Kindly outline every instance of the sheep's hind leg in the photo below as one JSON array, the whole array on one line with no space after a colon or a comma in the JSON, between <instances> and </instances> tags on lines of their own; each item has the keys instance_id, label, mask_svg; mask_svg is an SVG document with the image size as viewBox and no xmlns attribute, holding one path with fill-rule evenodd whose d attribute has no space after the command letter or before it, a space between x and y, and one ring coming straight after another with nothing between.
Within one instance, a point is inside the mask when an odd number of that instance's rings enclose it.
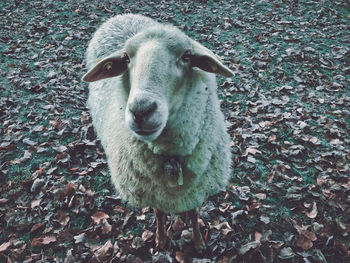
<instances>
[{"instance_id":1,"label":"sheep's hind leg","mask_svg":"<svg viewBox=\"0 0 350 263\"><path fill-rule=\"evenodd\" d=\"M198 253L202 253L205 250L206 246L201 234L199 225L198 220L198 210L196 209L192 209L187 212L191 220L193 232L192 230L192 239L195 249Z\"/></svg>"},{"instance_id":2,"label":"sheep's hind leg","mask_svg":"<svg viewBox=\"0 0 350 263\"><path fill-rule=\"evenodd\" d=\"M156 236L155 240L156 244L156 248L159 250L164 250L165 247L168 239L167 237L166 230L166 214L160 210L156 209L154 209L154 211L156 218L156 226L157 224Z\"/></svg>"}]
</instances>

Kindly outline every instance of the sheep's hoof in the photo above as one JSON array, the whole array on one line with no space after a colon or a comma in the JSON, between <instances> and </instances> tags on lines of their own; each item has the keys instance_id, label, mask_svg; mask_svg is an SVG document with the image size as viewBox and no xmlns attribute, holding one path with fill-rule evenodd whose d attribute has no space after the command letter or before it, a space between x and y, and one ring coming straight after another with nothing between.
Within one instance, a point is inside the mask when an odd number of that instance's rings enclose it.
<instances>
[{"instance_id":1,"label":"sheep's hoof","mask_svg":"<svg viewBox=\"0 0 350 263\"><path fill-rule=\"evenodd\" d=\"M164 171L168 178L168 186L170 187L174 187L180 185L184 184L183 183L182 165L181 164L178 160L178 159L174 157L170 157L164 164Z\"/></svg>"},{"instance_id":2,"label":"sheep's hoof","mask_svg":"<svg viewBox=\"0 0 350 263\"><path fill-rule=\"evenodd\" d=\"M192 240L195 250L198 254L202 254L206 249L206 245L202 237L198 237L200 238L192 238Z\"/></svg>"},{"instance_id":3,"label":"sheep's hoof","mask_svg":"<svg viewBox=\"0 0 350 263\"><path fill-rule=\"evenodd\" d=\"M164 251L166 246L168 242L168 237L166 235L162 236L160 236L156 235L155 241L156 245L156 249L159 251Z\"/></svg>"}]
</instances>

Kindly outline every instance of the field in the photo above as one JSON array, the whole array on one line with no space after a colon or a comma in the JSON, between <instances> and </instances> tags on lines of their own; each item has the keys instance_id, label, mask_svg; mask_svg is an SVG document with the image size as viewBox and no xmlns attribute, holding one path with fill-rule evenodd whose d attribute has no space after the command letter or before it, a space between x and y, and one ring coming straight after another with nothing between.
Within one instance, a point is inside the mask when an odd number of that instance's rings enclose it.
<instances>
[{"instance_id":1,"label":"field","mask_svg":"<svg viewBox=\"0 0 350 263\"><path fill-rule=\"evenodd\" d=\"M269 262L345 262L350 259L350 8L347 0L324 1L308 0L275 1L271 0L174 1L47 0L17 1L0 1L0 161L0 262ZM88 43L98 26L112 16L125 13L139 13L164 23L171 23L215 52L236 74L230 79L218 78L218 95L228 123L234 162L231 185L224 191L210 198L200 210L201 227L208 249L201 255L196 254L188 237L191 230L185 215L171 215L168 219L168 231L172 238L166 251L155 251L155 218L151 208L136 209L121 200L112 186L104 152L94 132L86 104L88 88L80 79L85 72L84 55Z\"/></svg>"}]
</instances>

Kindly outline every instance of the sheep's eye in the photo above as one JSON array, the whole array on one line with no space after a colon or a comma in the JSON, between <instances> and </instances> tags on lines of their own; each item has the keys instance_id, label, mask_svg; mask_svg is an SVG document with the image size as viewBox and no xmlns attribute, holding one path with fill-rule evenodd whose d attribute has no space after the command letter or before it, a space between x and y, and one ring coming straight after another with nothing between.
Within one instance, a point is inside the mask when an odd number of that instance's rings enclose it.
<instances>
[{"instance_id":1,"label":"sheep's eye","mask_svg":"<svg viewBox=\"0 0 350 263\"><path fill-rule=\"evenodd\" d=\"M126 53L124 53L124 57L123 57L126 63L130 63L130 58L128 54Z\"/></svg>"},{"instance_id":2,"label":"sheep's eye","mask_svg":"<svg viewBox=\"0 0 350 263\"><path fill-rule=\"evenodd\" d=\"M186 63L187 63L191 61L191 56L192 56L190 51L188 50L182 55L181 60Z\"/></svg>"},{"instance_id":3,"label":"sheep's eye","mask_svg":"<svg viewBox=\"0 0 350 263\"><path fill-rule=\"evenodd\" d=\"M113 65L114 64L110 61L109 61L107 62L103 65L103 68L108 71L112 69Z\"/></svg>"}]
</instances>

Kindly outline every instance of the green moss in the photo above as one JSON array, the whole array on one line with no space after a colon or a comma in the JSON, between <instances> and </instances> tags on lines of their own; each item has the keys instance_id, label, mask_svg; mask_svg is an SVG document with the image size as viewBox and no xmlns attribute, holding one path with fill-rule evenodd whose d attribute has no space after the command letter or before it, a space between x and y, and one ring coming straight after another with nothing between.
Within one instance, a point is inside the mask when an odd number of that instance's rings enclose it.
<instances>
[{"instance_id":1,"label":"green moss","mask_svg":"<svg viewBox=\"0 0 350 263\"><path fill-rule=\"evenodd\" d=\"M72 228L78 230L86 228L89 224L91 219L87 216L85 215L81 215L81 214L74 217L72 218L70 222Z\"/></svg>"},{"instance_id":2,"label":"green moss","mask_svg":"<svg viewBox=\"0 0 350 263\"><path fill-rule=\"evenodd\" d=\"M22 241L27 242L31 240L30 233L21 233L21 234L18 238L19 241Z\"/></svg>"}]
</instances>

